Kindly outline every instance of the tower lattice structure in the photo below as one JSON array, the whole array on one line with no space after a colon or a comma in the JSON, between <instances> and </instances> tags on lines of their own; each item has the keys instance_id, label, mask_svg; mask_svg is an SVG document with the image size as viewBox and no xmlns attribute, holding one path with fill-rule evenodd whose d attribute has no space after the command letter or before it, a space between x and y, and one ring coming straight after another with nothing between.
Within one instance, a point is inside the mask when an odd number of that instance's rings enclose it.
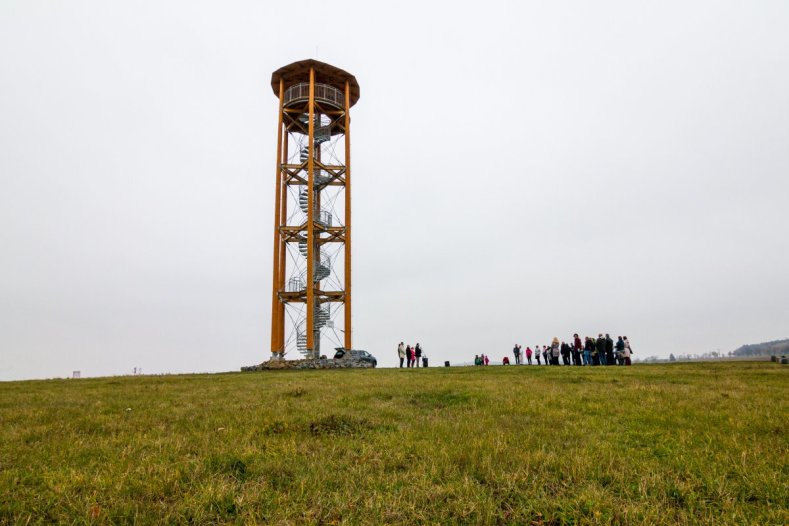
<instances>
[{"instance_id":1,"label":"tower lattice structure","mask_svg":"<svg viewBox=\"0 0 789 526\"><path fill-rule=\"evenodd\" d=\"M345 349L352 349L351 312L351 189L350 108L359 100L359 86L354 76L334 66L313 60L305 60L282 67L272 74L272 88L279 101L274 219L271 343L272 359L279 359L295 351L308 358L320 357L322 335Z\"/></svg>"}]
</instances>

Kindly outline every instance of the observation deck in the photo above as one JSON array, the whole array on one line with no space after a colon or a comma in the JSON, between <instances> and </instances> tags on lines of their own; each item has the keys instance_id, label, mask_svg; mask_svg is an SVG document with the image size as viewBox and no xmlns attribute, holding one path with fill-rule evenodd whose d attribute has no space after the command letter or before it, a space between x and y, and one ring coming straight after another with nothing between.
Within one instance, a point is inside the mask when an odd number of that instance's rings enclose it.
<instances>
[{"instance_id":1,"label":"observation deck","mask_svg":"<svg viewBox=\"0 0 789 526\"><path fill-rule=\"evenodd\" d=\"M356 77L345 71L332 65L310 59L290 64L279 69L272 73L271 84L274 93L278 98L280 80L284 82L285 93L283 102L285 106L291 105L308 100L309 94L310 68L315 71L315 96L318 101L329 104L341 110L344 106L344 93L347 81L349 89L349 100L350 106L354 106L360 97L360 89Z\"/></svg>"}]
</instances>

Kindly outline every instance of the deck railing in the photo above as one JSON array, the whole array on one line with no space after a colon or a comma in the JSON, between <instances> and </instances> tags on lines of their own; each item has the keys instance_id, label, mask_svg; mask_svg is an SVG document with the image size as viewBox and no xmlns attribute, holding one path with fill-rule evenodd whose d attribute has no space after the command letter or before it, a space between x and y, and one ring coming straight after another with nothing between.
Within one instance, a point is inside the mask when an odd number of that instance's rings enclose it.
<instances>
[{"instance_id":1,"label":"deck railing","mask_svg":"<svg viewBox=\"0 0 789 526\"><path fill-rule=\"evenodd\" d=\"M324 84L315 84L315 98L319 101L327 102L340 108L344 107L344 95L343 91L331 86ZM290 87L285 91L283 103L286 107L289 103L305 101L309 100L309 83L300 83Z\"/></svg>"}]
</instances>

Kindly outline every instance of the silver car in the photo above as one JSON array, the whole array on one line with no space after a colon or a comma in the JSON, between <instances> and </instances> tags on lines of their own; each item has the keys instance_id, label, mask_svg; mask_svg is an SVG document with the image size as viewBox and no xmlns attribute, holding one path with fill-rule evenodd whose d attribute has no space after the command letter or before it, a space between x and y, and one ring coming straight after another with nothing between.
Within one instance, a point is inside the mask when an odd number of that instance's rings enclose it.
<instances>
[{"instance_id":1,"label":"silver car","mask_svg":"<svg viewBox=\"0 0 789 526\"><path fill-rule=\"evenodd\" d=\"M347 350L341 347L337 347L339 348L335 348L336 353L335 354L334 359L347 358L349 357L355 360L371 363L373 367L377 367L377 359L372 355L366 351L362 350Z\"/></svg>"}]
</instances>

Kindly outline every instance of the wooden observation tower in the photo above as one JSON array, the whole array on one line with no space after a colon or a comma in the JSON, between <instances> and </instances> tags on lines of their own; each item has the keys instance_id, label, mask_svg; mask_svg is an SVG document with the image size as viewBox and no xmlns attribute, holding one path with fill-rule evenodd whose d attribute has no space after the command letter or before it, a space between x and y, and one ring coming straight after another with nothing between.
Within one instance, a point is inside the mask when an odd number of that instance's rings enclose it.
<instances>
[{"instance_id":1,"label":"wooden observation tower","mask_svg":"<svg viewBox=\"0 0 789 526\"><path fill-rule=\"evenodd\" d=\"M351 204L350 109L360 98L359 86L354 76L334 66L313 60L305 60L282 67L272 74L271 86L279 101L276 164L276 189L275 193L271 338L272 359L280 359L296 351L309 359L321 356L321 333L336 346L351 350Z\"/></svg>"}]
</instances>

